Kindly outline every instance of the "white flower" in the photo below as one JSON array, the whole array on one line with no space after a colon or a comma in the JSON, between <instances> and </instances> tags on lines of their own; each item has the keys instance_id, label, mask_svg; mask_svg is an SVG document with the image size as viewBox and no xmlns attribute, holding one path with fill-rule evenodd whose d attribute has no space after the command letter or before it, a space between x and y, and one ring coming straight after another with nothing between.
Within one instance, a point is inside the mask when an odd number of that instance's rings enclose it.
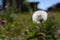
<instances>
[{"instance_id":1,"label":"white flower","mask_svg":"<svg viewBox=\"0 0 60 40\"><path fill-rule=\"evenodd\" d=\"M35 23L39 24L42 20L45 21L47 20L47 14L48 16L47 12L43 11L35 11L32 16L33 23Z\"/></svg>"}]
</instances>

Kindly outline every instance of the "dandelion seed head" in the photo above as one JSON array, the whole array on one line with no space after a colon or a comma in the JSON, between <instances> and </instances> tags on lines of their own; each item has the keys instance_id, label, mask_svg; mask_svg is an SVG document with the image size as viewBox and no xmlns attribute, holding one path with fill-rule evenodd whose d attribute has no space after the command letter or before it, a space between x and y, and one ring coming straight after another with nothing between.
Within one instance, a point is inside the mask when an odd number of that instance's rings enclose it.
<instances>
[{"instance_id":1,"label":"dandelion seed head","mask_svg":"<svg viewBox=\"0 0 60 40\"><path fill-rule=\"evenodd\" d=\"M32 16L33 23L35 23L39 24L41 19L41 21L46 21L47 19L47 14L48 16L47 12L43 11L35 11Z\"/></svg>"}]
</instances>

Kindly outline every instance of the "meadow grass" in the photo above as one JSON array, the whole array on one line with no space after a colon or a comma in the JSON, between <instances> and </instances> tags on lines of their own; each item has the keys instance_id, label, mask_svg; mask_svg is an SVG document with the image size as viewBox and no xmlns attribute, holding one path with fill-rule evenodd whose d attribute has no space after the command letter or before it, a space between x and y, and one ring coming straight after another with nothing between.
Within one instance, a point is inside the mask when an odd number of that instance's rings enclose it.
<instances>
[{"instance_id":1,"label":"meadow grass","mask_svg":"<svg viewBox=\"0 0 60 40\"><path fill-rule=\"evenodd\" d=\"M31 40L40 40L39 38L36 37L34 38L35 34L41 33L39 32L38 26L41 26L36 24L35 24L32 22L32 14L31 14L29 12L28 13L14 13L14 15L17 16L12 18L13 20L12 22L11 21L8 21L8 18L9 20L12 20L8 17L9 14L4 16L6 19L7 20L7 23L5 25L2 25L0 24L0 39L2 39L2 40L22 40L23 39L23 40L27 40L28 38L32 37L32 39ZM59 14L60 12L48 12L49 14L48 20L44 24L45 25L45 28L46 26L51 29L49 31L51 32L51 34L48 34L48 30L44 29L44 32L42 32L49 35L49 38L48 38L48 36L47 36L48 39L47 40L54 40L52 37L52 36L50 37L50 35L54 34L55 32L54 31L56 30L54 28L51 28L51 27L55 27L56 25L60 24L60 19L59 18L60 17L60 14ZM24 34L24 32L27 29L29 30L29 33L26 34ZM43 39L43 40L46 40L45 38L46 38L46 36L45 37L43 36L41 40ZM58 40L60 39L58 38ZM54 17L54 20L53 17ZM7 16L5 17L5 16ZM7 18L6 17L7 17ZM52 19L51 18L52 18ZM42 27L43 28L43 27ZM54 32L54 33L53 32ZM50 38L50 39L49 39Z\"/></svg>"}]
</instances>

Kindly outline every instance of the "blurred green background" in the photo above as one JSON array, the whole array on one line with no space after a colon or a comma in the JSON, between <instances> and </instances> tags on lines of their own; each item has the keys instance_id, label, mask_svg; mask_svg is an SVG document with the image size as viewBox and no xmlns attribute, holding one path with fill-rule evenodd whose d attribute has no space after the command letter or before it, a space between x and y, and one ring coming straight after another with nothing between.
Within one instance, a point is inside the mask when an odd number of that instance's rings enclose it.
<instances>
[{"instance_id":1,"label":"blurred green background","mask_svg":"<svg viewBox=\"0 0 60 40\"><path fill-rule=\"evenodd\" d=\"M39 24L34 24L32 21L32 16L33 12L37 10L35 6L37 5L35 4L34 3L34 7L31 7L30 3L28 3L28 2L24 0L20 1L18 0L18 1L13 0L13 3L11 4L12 1L9 1L7 0L7 3L5 0L6 4L3 4L6 6L2 6L4 7L0 10L0 40L60 40L60 35L59 37L60 33L60 8L59 10L60 7L57 7L60 5L58 5L51 7L47 10L48 16L48 17L47 21L43 23L38 25ZM21 2L21 3L20 5L19 3ZM19 2L17 3L15 2ZM18 3L19 5L17 5ZM20 6L21 5L23 6ZM21 7L21 8L20 9L20 7ZM40 27L41 27L41 28L40 29Z\"/></svg>"}]
</instances>

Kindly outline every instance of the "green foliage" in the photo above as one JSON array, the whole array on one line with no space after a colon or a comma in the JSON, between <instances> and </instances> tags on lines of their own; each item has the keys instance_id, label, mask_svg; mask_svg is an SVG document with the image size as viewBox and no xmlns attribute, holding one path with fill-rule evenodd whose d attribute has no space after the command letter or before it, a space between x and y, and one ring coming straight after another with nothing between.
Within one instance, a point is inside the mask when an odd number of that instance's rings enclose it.
<instances>
[{"instance_id":1,"label":"green foliage","mask_svg":"<svg viewBox=\"0 0 60 40\"><path fill-rule=\"evenodd\" d=\"M0 39L5 40L58 40L56 39L60 40L60 37L57 38L56 36L58 35L56 35L57 29L57 24L60 24L60 13L59 15L60 12L49 12L50 14L51 16L50 17L48 17L47 21L38 25L37 24L33 24L32 20L32 16L29 12L27 13L20 14L19 12L19 14L14 12L16 11L14 9L16 5L15 6L15 2L14 1L13 8L9 7L9 3L6 5L8 5L8 9L7 7L6 11L2 11L2 13L0 10L0 21L2 17L3 19L4 17L7 22L5 25L1 25L1 20L0 23ZM28 11L30 7L29 8L29 3L24 0L23 1L23 11ZM27 29L30 31L25 34L26 33L24 33L26 28ZM51 17L53 14L55 16ZM9 16L12 14L12 17Z\"/></svg>"},{"instance_id":2,"label":"green foliage","mask_svg":"<svg viewBox=\"0 0 60 40\"><path fill-rule=\"evenodd\" d=\"M54 40L58 38L55 37L56 36L56 31L58 30L56 28L57 26L55 26L60 23L59 18L58 18L59 12L56 15L54 15L54 17L51 17L47 19L47 21L43 23L41 23L40 25L37 25L37 24L33 24L33 22L32 22L32 15L30 13L24 13L24 14L16 14L14 12L13 8L12 10L11 9L7 9L7 10L0 13L3 13L3 15L0 16L0 18L2 17L2 18L5 18L7 20L7 23L5 25L2 25L0 24L0 39L4 40L3 39L6 39L6 40L16 40L17 39L17 40L20 40L20 38L24 40L28 40L29 39L29 40ZM14 20L11 22L10 14L15 14L17 16L17 18L15 17L12 18ZM24 29L28 29L29 30L29 33L26 34L24 34ZM23 33L24 35L22 35ZM58 39L59 39L59 38Z\"/></svg>"},{"instance_id":3,"label":"green foliage","mask_svg":"<svg viewBox=\"0 0 60 40\"><path fill-rule=\"evenodd\" d=\"M22 0L22 11L24 12L28 12L30 8L29 4L26 0Z\"/></svg>"}]
</instances>

